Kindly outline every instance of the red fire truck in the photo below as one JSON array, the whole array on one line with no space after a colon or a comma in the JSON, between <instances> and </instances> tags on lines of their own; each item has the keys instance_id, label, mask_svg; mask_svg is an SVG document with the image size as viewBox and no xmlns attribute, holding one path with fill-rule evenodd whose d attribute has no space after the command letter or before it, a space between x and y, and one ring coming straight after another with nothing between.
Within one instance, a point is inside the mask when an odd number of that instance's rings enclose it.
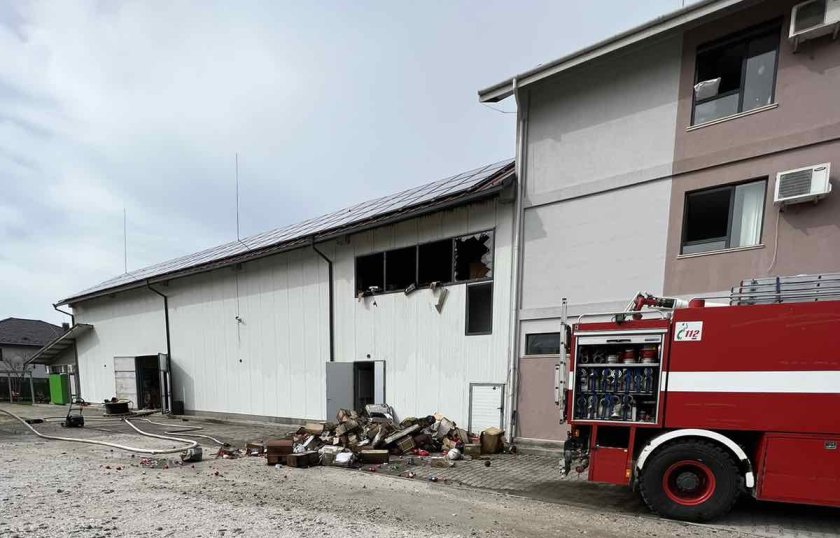
<instances>
[{"instance_id":1,"label":"red fire truck","mask_svg":"<svg viewBox=\"0 0 840 538\"><path fill-rule=\"evenodd\" d=\"M651 509L665 517L694 521L708 521L728 512L742 492L761 500L840 507L840 274L758 279L744 281L717 305L710 298L684 301L639 294L625 312L581 316L564 334L570 362L564 412L572 428L565 449L565 471L588 472L589 481L634 486Z\"/></svg>"}]
</instances>

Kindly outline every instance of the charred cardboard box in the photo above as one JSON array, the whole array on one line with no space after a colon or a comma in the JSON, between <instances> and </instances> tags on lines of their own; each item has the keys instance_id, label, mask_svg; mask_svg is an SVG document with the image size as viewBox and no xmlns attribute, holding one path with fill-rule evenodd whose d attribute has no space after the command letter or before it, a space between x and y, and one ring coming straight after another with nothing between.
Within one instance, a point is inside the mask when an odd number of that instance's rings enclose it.
<instances>
[{"instance_id":1,"label":"charred cardboard box","mask_svg":"<svg viewBox=\"0 0 840 538\"><path fill-rule=\"evenodd\" d=\"M389 462L389 450L379 450L371 449L369 450L361 450L358 454L359 461L368 464L381 464Z\"/></svg>"},{"instance_id":2,"label":"charred cardboard box","mask_svg":"<svg viewBox=\"0 0 840 538\"><path fill-rule=\"evenodd\" d=\"M286 457L293 452L293 440L275 439L266 442L265 444L267 460L267 465L286 464Z\"/></svg>"}]
</instances>

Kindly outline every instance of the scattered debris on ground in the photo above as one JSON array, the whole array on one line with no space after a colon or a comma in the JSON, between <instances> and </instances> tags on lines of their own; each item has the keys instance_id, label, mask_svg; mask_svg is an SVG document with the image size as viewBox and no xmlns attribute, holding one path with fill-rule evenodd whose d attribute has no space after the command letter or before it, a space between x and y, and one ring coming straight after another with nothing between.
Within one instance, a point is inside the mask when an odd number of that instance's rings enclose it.
<instances>
[{"instance_id":1,"label":"scattered debris on ground","mask_svg":"<svg viewBox=\"0 0 840 538\"><path fill-rule=\"evenodd\" d=\"M423 417L410 417L397 422L392 408L385 404L367 405L362 412L339 409L334 422L308 423L282 439L255 440L248 443L243 451L222 447L217 457L232 458L241 455L265 457L268 465L302 468L319 465L325 465L366 470L370 472L385 472L407 478L415 478L418 474L406 467L426 466L432 468L453 467L458 460L479 458L507 450L504 440L504 430L490 427L479 436L472 435L440 413ZM438 478L432 473L427 475L430 481L437 482Z\"/></svg>"}]
</instances>

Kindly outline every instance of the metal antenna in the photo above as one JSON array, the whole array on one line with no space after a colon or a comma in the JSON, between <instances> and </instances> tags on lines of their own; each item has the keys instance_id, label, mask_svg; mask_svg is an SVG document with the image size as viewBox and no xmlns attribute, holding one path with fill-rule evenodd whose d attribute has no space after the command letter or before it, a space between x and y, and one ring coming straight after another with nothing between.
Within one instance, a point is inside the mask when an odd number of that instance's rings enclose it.
<instances>
[{"instance_id":1,"label":"metal antenna","mask_svg":"<svg viewBox=\"0 0 840 538\"><path fill-rule=\"evenodd\" d=\"M235 157L235 167L236 189L236 233L237 241L241 240L240 239L240 229L239 206L239 183L238 160L238 152L236 152Z\"/></svg>"},{"instance_id":2,"label":"metal antenna","mask_svg":"<svg viewBox=\"0 0 840 538\"><path fill-rule=\"evenodd\" d=\"M124 272L127 273L127 226L126 209L125 206L123 211L124 215L124 252Z\"/></svg>"}]
</instances>

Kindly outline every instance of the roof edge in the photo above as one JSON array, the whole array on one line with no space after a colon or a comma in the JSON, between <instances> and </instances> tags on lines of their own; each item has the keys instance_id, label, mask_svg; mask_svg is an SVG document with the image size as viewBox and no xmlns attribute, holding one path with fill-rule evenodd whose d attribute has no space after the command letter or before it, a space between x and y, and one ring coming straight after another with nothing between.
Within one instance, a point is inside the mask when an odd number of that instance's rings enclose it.
<instances>
[{"instance_id":1,"label":"roof edge","mask_svg":"<svg viewBox=\"0 0 840 538\"><path fill-rule=\"evenodd\" d=\"M514 181L515 167L512 162L489 177L470 191L459 193L450 198L430 201L423 205L408 208L323 232L305 236L259 249L208 262L203 264L166 273L109 288L102 289L86 294L67 297L57 302L56 306L71 305L100 297L145 287L150 284L159 283L210 271L306 247L314 243L326 241L350 233L357 233L372 228L388 225L452 207L460 206L495 196ZM485 189L481 187L501 178L497 184Z\"/></svg>"},{"instance_id":2,"label":"roof edge","mask_svg":"<svg viewBox=\"0 0 840 538\"><path fill-rule=\"evenodd\" d=\"M696 3L674 11L564 56L516 75L508 79L478 91L479 102L496 102L511 96L514 90L514 80L517 87L528 85L573 67L639 42L744 2L746 0L703 0Z\"/></svg>"}]
</instances>

